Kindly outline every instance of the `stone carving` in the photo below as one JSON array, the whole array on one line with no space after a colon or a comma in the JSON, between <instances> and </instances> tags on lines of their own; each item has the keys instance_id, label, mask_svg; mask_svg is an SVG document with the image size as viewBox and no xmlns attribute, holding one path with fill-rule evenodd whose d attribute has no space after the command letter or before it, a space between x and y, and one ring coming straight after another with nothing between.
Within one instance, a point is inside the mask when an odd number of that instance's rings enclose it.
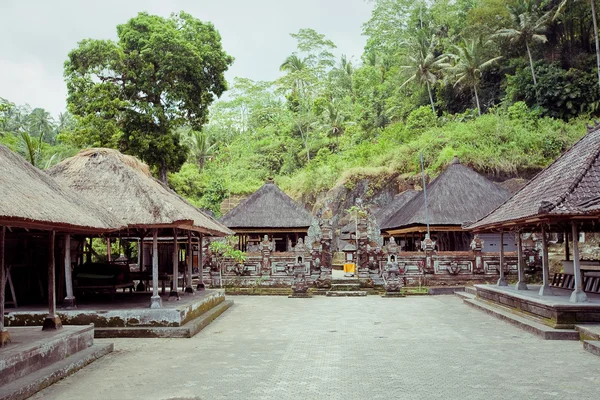
<instances>
[{"instance_id":1,"label":"stone carving","mask_svg":"<svg viewBox=\"0 0 600 400\"><path fill-rule=\"evenodd\" d=\"M484 274L484 267L482 253L483 248L484 244L484 240L480 239L478 234L476 234L471 242L470 246L474 254L475 262L474 261L473 273L478 274Z\"/></svg>"},{"instance_id":2,"label":"stone carving","mask_svg":"<svg viewBox=\"0 0 600 400\"><path fill-rule=\"evenodd\" d=\"M451 262L446 268L447 272L452 275L457 275L461 270L460 264L459 266L458 263L454 261L455 262Z\"/></svg>"},{"instance_id":3,"label":"stone carving","mask_svg":"<svg viewBox=\"0 0 600 400\"><path fill-rule=\"evenodd\" d=\"M293 268L293 279L291 284L292 288L294 294L307 293L309 286L305 274L305 265L297 263L293 265L292 270Z\"/></svg>"},{"instance_id":4,"label":"stone carving","mask_svg":"<svg viewBox=\"0 0 600 400\"><path fill-rule=\"evenodd\" d=\"M400 271L397 262L388 261L386 265L384 277L384 287L387 293L399 293L403 285L403 279L400 275Z\"/></svg>"},{"instance_id":5,"label":"stone carving","mask_svg":"<svg viewBox=\"0 0 600 400\"><path fill-rule=\"evenodd\" d=\"M426 258L424 264L422 268L422 273L434 273L433 259L432 257L435 251L436 242L430 238L429 234L426 234L425 239L421 243L421 248L425 253Z\"/></svg>"},{"instance_id":6,"label":"stone carving","mask_svg":"<svg viewBox=\"0 0 600 400\"><path fill-rule=\"evenodd\" d=\"M270 275L272 271L271 270L271 253L273 248L272 243L269 239L267 235L265 235L261 244L261 252L262 258L260 271L262 275Z\"/></svg>"}]
</instances>

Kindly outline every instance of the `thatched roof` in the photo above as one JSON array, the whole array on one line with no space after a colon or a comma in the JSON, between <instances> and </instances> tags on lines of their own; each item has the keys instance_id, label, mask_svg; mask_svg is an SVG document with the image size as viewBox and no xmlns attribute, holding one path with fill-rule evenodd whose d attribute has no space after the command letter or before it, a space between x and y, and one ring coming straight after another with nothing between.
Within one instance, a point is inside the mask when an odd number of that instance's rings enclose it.
<instances>
[{"instance_id":1,"label":"thatched roof","mask_svg":"<svg viewBox=\"0 0 600 400\"><path fill-rule=\"evenodd\" d=\"M49 170L49 174L59 181L71 187L88 200L112 212L129 228L158 228L177 227L219 236L233 234L230 230L186 201L169 188L151 176L148 166L132 156L123 155L116 150L101 148L83 150L73 157L65 160Z\"/></svg>"},{"instance_id":2,"label":"thatched roof","mask_svg":"<svg viewBox=\"0 0 600 400\"><path fill-rule=\"evenodd\" d=\"M508 191L469 168L461 164L456 156L451 164L431 183L427 187L429 221L430 225L443 226L461 226L468 221L475 221L506 200L510 195ZM426 216L424 192L420 192L403 207L394 214L381 226L381 230L391 230L426 225Z\"/></svg>"},{"instance_id":3,"label":"thatched roof","mask_svg":"<svg viewBox=\"0 0 600 400\"><path fill-rule=\"evenodd\" d=\"M549 217L556 218L595 214L600 213L600 127L596 126L585 136L560 157L536 176L508 200L486 216L467 228L479 230L539 217Z\"/></svg>"},{"instance_id":4,"label":"thatched roof","mask_svg":"<svg viewBox=\"0 0 600 400\"><path fill-rule=\"evenodd\" d=\"M38 229L52 229L69 232L101 232L120 229L123 225L112 214L84 199L72 190L56 181L4 146L0 145L0 225Z\"/></svg>"},{"instance_id":5,"label":"thatched roof","mask_svg":"<svg viewBox=\"0 0 600 400\"><path fill-rule=\"evenodd\" d=\"M283 192L278 187L274 182L268 181L258 190L237 206L231 210L220 219L221 222L232 229L241 228L247 229L254 228L268 228L272 229L287 228L307 228L312 224L313 218L304 208L295 202Z\"/></svg>"}]
</instances>

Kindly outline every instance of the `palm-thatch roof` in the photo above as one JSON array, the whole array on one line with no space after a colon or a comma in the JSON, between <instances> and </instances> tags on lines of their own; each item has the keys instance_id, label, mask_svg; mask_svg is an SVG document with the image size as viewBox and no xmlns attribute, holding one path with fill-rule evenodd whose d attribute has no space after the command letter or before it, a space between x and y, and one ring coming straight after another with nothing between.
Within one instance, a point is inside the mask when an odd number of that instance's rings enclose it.
<instances>
[{"instance_id":1,"label":"palm-thatch roof","mask_svg":"<svg viewBox=\"0 0 600 400\"><path fill-rule=\"evenodd\" d=\"M511 195L508 191L469 168L461 164L456 156L451 164L431 183L427 187L428 212L430 225L435 226L455 227L459 229L467 221L475 221L506 200ZM424 192L420 192L403 207L390 217L382 224L381 229L389 231L419 226L424 226L427 222Z\"/></svg>"},{"instance_id":2,"label":"palm-thatch roof","mask_svg":"<svg viewBox=\"0 0 600 400\"><path fill-rule=\"evenodd\" d=\"M37 229L51 229L68 232L104 232L118 229L123 227L119 220L109 212L91 202L87 201L72 190L56 181L4 146L0 145L0 225Z\"/></svg>"},{"instance_id":3,"label":"palm-thatch roof","mask_svg":"<svg viewBox=\"0 0 600 400\"><path fill-rule=\"evenodd\" d=\"M276 229L307 228L312 224L313 218L304 208L292 200L289 196L282 192L274 182L268 181L258 190L237 206L224 215L220 220L224 224L234 230L240 228L244 229L263 228Z\"/></svg>"},{"instance_id":4,"label":"palm-thatch roof","mask_svg":"<svg viewBox=\"0 0 600 400\"><path fill-rule=\"evenodd\" d=\"M148 166L134 157L125 155L113 149L94 148L80 151L76 156L65 160L49 170L51 176L75 190L89 201L108 210L117 216L122 223L130 228L161 228L174 227L201 232L217 236L229 235L233 232L183 199L173 191L151 176Z\"/></svg>"},{"instance_id":5,"label":"palm-thatch roof","mask_svg":"<svg viewBox=\"0 0 600 400\"><path fill-rule=\"evenodd\" d=\"M514 224L537 218L562 218L567 217L597 215L600 211L600 125L589 129L588 134L581 139L548 167L542 171L504 203L468 228L478 230L501 226L505 224Z\"/></svg>"}]
</instances>

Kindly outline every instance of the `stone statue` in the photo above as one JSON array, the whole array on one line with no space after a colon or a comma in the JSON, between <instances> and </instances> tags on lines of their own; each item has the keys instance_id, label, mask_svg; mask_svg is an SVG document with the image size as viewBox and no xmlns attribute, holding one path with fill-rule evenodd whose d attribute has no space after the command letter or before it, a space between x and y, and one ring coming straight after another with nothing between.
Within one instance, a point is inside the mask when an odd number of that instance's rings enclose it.
<instances>
[{"instance_id":1,"label":"stone statue","mask_svg":"<svg viewBox=\"0 0 600 400\"><path fill-rule=\"evenodd\" d=\"M399 293L403 285L403 280L400 273L397 261L388 261L384 273L384 287L387 293Z\"/></svg>"}]
</instances>

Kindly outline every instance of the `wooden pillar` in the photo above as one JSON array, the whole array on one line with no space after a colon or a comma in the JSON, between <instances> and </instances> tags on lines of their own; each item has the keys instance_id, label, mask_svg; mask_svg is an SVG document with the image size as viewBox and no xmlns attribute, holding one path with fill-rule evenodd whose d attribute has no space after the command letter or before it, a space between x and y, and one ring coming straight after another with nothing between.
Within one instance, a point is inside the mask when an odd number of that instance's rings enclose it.
<instances>
[{"instance_id":1,"label":"wooden pillar","mask_svg":"<svg viewBox=\"0 0 600 400\"><path fill-rule=\"evenodd\" d=\"M199 290L203 290L204 288L203 271L203 234L201 233L199 234L198 245L198 257L197 261L198 265L197 265L199 270L200 280L198 284L196 289Z\"/></svg>"},{"instance_id":2,"label":"wooden pillar","mask_svg":"<svg viewBox=\"0 0 600 400\"><path fill-rule=\"evenodd\" d=\"M525 280L524 268L524 264L522 248L522 240L521 233L517 231L517 244L518 266L518 281L515 287L518 290L528 290Z\"/></svg>"},{"instance_id":3,"label":"wooden pillar","mask_svg":"<svg viewBox=\"0 0 600 400\"><path fill-rule=\"evenodd\" d=\"M162 303L161 298L158 293L158 235L158 231L155 227L153 230L152 257L152 284L153 294L151 300L150 308L162 308Z\"/></svg>"},{"instance_id":4,"label":"wooden pillar","mask_svg":"<svg viewBox=\"0 0 600 400\"><path fill-rule=\"evenodd\" d=\"M4 326L4 314L5 292L5 245L6 227L2 226L0 229L0 347L2 347L11 341L10 335Z\"/></svg>"},{"instance_id":5,"label":"wooden pillar","mask_svg":"<svg viewBox=\"0 0 600 400\"><path fill-rule=\"evenodd\" d=\"M42 330L55 330L61 328L62 324L60 319L56 313L56 299L55 264L55 244L56 232L53 230L49 232L48 259L48 298L49 312L44 321Z\"/></svg>"},{"instance_id":6,"label":"wooden pillar","mask_svg":"<svg viewBox=\"0 0 600 400\"><path fill-rule=\"evenodd\" d=\"M500 239L499 270L499 278L497 284L499 286L506 286L508 285L505 278L504 273L504 262L505 264L504 255L504 231L500 231Z\"/></svg>"},{"instance_id":7,"label":"wooden pillar","mask_svg":"<svg viewBox=\"0 0 600 400\"><path fill-rule=\"evenodd\" d=\"M577 224L574 220L572 222L573 257L574 277L575 284L573 292L570 297L570 302L575 303L588 302L588 298L584 291L583 286L583 282L580 264L578 244L579 234Z\"/></svg>"},{"instance_id":8,"label":"wooden pillar","mask_svg":"<svg viewBox=\"0 0 600 400\"><path fill-rule=\"evenodd\" d=\"M107 257L108 263L111 263L112 259L111 258L111 239L109 238L107 238Z\"/></svg>"},{"instance_id":9,"label":"wooden pillar","mask_svg":"<svg viewBox=\"0 0 600 400\"><path fill-rule=\"evenodd\" d=\"M87 247L86 259L86 263L91 263L92 251L92 238L89 238L89 243L87 238L86 237L85 242L85 247Z\"/></svg>"},{"instance_id":10,"label":"wooden pillar","mask_svg":"<svg viewBox=\"0 0 600 400\"><path fill-rule=\"evenodd\" d=\"M569 238L569 236L568 231L565 231L564 233L564 237L565 255L565 260L568 261L570 260Z\"/></svg>"},{"instance_id":11,"label":"wooden pillar","mask_svg":"<svg viewBox=\"0 0 600 400\"><path fill-rule=\"evenodd\" d=\"M193 257L192 236L191 231L188 231L188 237L187 250L186 252L188 256L187 259L187 275L185 292L192 294L194 293L194 289L192 284L193 262Z\"/></svg>"},{"instance_id":12,"label":"wooden pillar","mask_svg":"<svg viewBox=\"0 0 600 400\"><path fill-rule=\"evenodd\" d=\"M169 296L169 300L179 300L180 298L178 287L178 271L179 257L178 234L176 227L173 231L173 241L174 247L172 255L172 285L171 290Z\"/></svg>"},{"instance_id":13,"label":"wooden pillar","mask_svg":"<svg viewBox=\"0 0 600 400\"><path fill-rule=\"evenodd\" d=\"M146 292L146 286L144 283L144 275L141 274L145 271L144 266L145 261L144 252L144 243L145 233L139 238L138 245L138 268L140 275L140 280L136 288L136 291L141 292Z\"/></svg>"},{"instance_id":14,"label":"wooden pillar","mask_svg":"<svg viewBox=\"0 0 600 400\"><path fill-rule=\"evenodd\" d=\"M549 296L553 295L552 291L549 285L549 262L547 240L546 236L545 227L543 223L541 227L542 245L542 258L543 256L542 265L543 281L539 291L539 296Z\"/></svg>"},{"instance_id":15,"label":"wooden pillar","mask_svg":"<svg viewBox=\"0 0 600 400\"><path fill-rule=\"evenodd\" d=\"M73 291L73 286L71 266L71 238L70 234L66 234L64 240L64 270L66 290L66 296L63 302L64 307L68 309L76 308L76 303Z\"/></svg>"}]
</instances>

